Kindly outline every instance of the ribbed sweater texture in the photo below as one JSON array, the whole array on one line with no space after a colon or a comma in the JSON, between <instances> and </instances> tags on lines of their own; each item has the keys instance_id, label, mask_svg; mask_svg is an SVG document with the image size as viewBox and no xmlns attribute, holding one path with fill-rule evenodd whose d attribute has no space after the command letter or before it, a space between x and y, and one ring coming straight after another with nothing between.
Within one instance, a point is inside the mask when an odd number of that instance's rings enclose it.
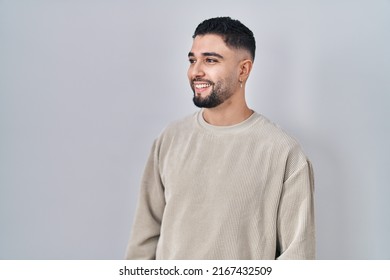
<instances>
[{"instance_id":1,"label":"ribbed sweater texture","mask_svg":"<svg viewBox=\"0 0 390 280\"><path fill-rule=\"evenodd\" d=\"M315 259L314 189L312 166L295 139L289 136L275 124L256 112L243 122L232 126L213 126L204 121L201 110L196 113L167 127L154 142L144 173L134 222L126 253L126 259L306 259Z\"/></svg>"}]
</instances>

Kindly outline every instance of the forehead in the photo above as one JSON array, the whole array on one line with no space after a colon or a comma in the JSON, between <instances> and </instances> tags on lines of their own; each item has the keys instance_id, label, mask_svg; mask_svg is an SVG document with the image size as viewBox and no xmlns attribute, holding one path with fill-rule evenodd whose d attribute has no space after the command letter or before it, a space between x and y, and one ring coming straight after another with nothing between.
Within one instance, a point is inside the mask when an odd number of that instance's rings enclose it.
<instances>
[{"instance_id":1,"label":"forehead","mask_svg":"<svg viewBox=\"0 0 390 280\"><path fill-rule=\"evenodd\" d=\"M195 56L201 55L202 53L213 52L226 55L234 53L232 52L234 51L227 47L221 36L212 34L208 34L204 35L199 35L194 38L192 46L191 51Z\"/></svg>"}]
</instances>

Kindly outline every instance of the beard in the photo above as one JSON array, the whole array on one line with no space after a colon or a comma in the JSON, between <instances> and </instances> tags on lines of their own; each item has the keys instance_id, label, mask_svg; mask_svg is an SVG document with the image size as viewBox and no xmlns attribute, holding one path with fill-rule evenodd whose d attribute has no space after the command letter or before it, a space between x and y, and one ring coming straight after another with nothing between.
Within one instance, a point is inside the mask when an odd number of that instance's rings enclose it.
<instances>
[{"instance_id":1,"label":"beard","mask_svg":"<svg viewBox=\"0 0 390 280\"><path fill-rule=\"evenodd\" d=\"M204 97L199 96L195 93L195 89L192 85L192 89L194 93L193 101L195 105L196 106L200 108L212 108L216 107L224 102L233 95L233 91L229 88L227 87L223 87L222 82L220 81L215 84L210 82L212 85L211 93L208 96Z\"/></svg>"}]
</instances>

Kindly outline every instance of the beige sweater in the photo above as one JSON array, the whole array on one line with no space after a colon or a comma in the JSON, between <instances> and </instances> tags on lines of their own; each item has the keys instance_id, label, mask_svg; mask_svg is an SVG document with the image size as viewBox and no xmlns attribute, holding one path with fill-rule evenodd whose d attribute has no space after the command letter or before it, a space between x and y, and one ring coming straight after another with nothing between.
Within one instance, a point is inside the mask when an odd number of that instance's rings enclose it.
<instances>
[{"instance_id":1,"label":"beige sweater","mask_svg":"<svg viewBox=\"0 0 390 280\"><path fill-rule=\"evenodd\" d=\"M296 141L261 115L256 113L242 123L232 126L224 127L212 126L205 122L200 111L195 114L169 126L156 140L147 163L141 186L139 200L131 235L126 254L126 259L311 259L315 258L315 236L313 194L314 189L311 165Z\"/></svg>"}]
</instances>

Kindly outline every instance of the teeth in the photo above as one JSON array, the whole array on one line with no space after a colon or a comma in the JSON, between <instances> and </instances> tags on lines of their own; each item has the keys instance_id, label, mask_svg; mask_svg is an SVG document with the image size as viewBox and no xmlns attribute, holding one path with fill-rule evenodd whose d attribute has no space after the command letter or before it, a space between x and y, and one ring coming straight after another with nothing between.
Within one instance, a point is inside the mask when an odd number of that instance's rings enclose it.
<instances>
[{"instance_id":1,"label":"teeth","mask_svg":"<svg viewBox=\"0 0 390 280\"><path fill-rule=\"evenodd\" d=\"M199 89L201 88L205 88L210 86L210 84L195 84L195 87Z\"/></svg>"}]
</instances>

